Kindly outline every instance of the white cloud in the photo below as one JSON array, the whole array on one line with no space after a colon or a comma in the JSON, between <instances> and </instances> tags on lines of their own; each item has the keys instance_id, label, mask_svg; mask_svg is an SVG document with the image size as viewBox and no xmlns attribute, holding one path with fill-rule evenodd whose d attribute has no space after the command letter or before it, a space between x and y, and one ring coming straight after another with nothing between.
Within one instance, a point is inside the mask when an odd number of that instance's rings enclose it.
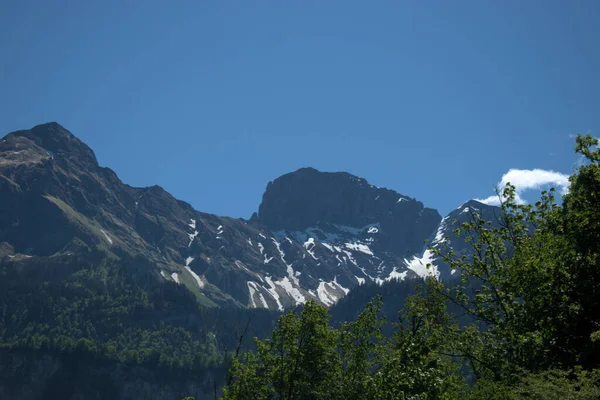
<instances>
[{"instance_id":1,"label":"white cloud","mask_svg":"<svg viewBox=\"0 0 600 400\"><path fill-rule=\"evenodd\" d=\"M500 199L500 197L496 195L495 195L484 198L475 198L474 200L478 201L485 204L490 205L498 206L501 204Z\"/></svg>"},{"instance_id":2,"label":"white cloud","mask_svg":"<svg viewBox=\"0 0 600 400\"><path fill-rule=\"evenodd\" d=\"M520 204L525 204L526 202L522 197L523 192L530 190L539 190L545 187L550 186L557 188L563 195L567 193L569 189L569 176L562 173L549 170L536 169L530 170L510 169L507 173L503 175L501 180L498 184L498 190L501 193L509 182L515 187L516 193L516 201ZM499 205L501 200L496 194L483 199L474 199L488 205Z\"/></svg>"}]
</instances>

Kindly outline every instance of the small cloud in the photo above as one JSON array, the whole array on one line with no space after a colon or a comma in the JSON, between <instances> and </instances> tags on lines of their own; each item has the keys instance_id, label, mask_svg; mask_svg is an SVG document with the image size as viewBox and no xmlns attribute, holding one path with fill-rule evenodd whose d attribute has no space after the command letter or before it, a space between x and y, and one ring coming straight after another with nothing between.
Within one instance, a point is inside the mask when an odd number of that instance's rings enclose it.
<instances>
[{"instance_id":1,"label":"small cloud","mask_svg":"<svg viewBox=\"0 0 600 400\"><path fill-rule=\"evenodd\" d=\"M482 199L478 198L474 199L475 200L485 204L490 205L498 206L501 204L501 200L499 196L497 195L493 195L495 196L490 196L486 198Z\"/></svg>"},{"instance_id":2,"label":"small cloud","mask_svg":"<svg viewBox=\"0 0 600 400\"><path fill-rule=\"evenodd\" d=\"M567 136L571 139L574 139L578 136L575 134L570 134Z\"/></svg>"},{"instance_id":3,"label":"small cloud","mask_svg":"<svg viewBox=\"0 0 600 400\"><path fill-rule=\"evenodd\" d=\"M498 191L501 193L509 182L515 187L516 195L516 201L519 205L528 203L522 197L523 192L530 190L538 190L548 186L556 187L562 195L566 194L569 189L569 177L568 175L550 170L535 169L531 170L511 169L502 176L501 180L498 184ZM496 195L485 198L476 200L489 205L499 205L502 199Z\"/></svg>"}]
</instances>

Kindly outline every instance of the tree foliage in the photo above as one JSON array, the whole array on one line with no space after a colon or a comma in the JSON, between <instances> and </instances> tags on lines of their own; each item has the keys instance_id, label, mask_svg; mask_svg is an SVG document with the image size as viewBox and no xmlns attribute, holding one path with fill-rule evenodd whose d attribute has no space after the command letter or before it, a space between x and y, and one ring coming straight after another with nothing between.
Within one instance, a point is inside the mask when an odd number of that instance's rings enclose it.
<instances>
[{"instance_id":1,"label":"tree foliage","mask_svg":"<svg viewBox=\"0 0 600 400\"><path fill-rule=\"evenodd\" d=\"M470 244L470 251L460 254L453 251L451 238L432 250L460 275L460 284L449 287L430 277L416 294L408 297L392 336L386 337L381 333L380 300L373 301L356 320L336 328L330 327L326 308L308 302L300 315L289 313L281 318L270 340L257 341L258 352L246 354L243 360L235 360L232 372L234 380L225 390L224 399L460 399L470 397L474 399L591 399L600 397L600 256L600 152L595 138L578 136L575 150L586 160L570 178L570 191L557 204L554 188L544 192L536 204L518 204L514 186L508 184L499 195L502 200L499 221L486 221L472 209L471 218L453 233Z\"/></svg>"}]
</instances>

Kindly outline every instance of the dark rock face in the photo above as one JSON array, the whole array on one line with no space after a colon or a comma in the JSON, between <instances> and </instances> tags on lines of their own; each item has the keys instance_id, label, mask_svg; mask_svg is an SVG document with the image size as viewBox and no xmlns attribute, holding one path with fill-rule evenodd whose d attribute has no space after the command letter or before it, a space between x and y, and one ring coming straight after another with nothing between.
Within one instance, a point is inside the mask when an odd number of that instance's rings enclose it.
<instances>
[{"instance_id":1,"label":"dark rock face","mask_svg":"<svg viewBox=\"0 0 600 400\"><path fill-rule=\"evenodd\" d=\"M137 258L152 267L155 282L174 281L190 290L201 304L214 306L223 304L280 310L314 299L330 306L354 287L367 281L381 282L392 279L404 279L423 276L423 270L412 260L422 256L424 241L439 230L441 217L435 210L424 207L421 202L388 189L374 187L365 180L346 173L324 173L307 167L269 182L258 212L249 220L221 217L196 211L188 203L178 200L158 186L135 188L122 183L112 170L99 166L92 150L60 125L49 123L9 134L0 140L0 254L5 254L9 262L19 263L24 269L88 249L101 248L121 258Z\"/></svg>"},{"instance_id":2,"label":"dark rock face","mask_svg":"<svg viewBox=\"0 0 600 400\"><path fill-rule=\"evenodd\" d=\"M394 191L369 185L366 180L347 173L324 173L312 168L304 168L284 175L269 183L259 209L259 221L272 230L299 231L325 223L361 228L370 224L380 223L382 232L374 246L380 250L393 252L399 255L421 251L423 243L435 228L441 219L437 211L424 207L422 203Z\"/></svg>"}]
</instances>

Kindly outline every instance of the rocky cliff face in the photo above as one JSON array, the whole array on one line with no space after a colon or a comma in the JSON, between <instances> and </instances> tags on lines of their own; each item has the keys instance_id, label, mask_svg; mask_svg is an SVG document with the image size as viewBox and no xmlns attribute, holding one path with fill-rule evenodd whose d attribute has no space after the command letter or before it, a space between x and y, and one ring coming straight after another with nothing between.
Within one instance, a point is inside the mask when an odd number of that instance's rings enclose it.
<instances>
[{"instance_id":1,"label":"rocky cliff face","mask_svg":"<svg viewBox=\"0 0 600 400\"><path fill-rule=\"evenodd\" d=\"M293 307L313 298L326 305L333 304L355 286L368 281L381 282L392 279L407 279L427 275L415 261L423 259L424 240L435 235L444 221L436 211L409 197L390 190L371 186L365 180L346 173L324 173L308 167L285 175L268 184L257 216L248 220L221 217L196 211L187 203L176 199L158 186L137 188L126 185L110 169L99 166L92 150L60 125L49 123L9 134L0 141L0 242L8 259L25 270L36 259L71 255L86 247L103 247L116 256L141 257L154 266L157 283L171 281L185 286L205 305L233 304L242 307L262 307L277 310Z\"/></svg>"},{"instance_id":2,"label":"rocky cliff face","mask_svg":"<svg viewBox=\"0 0 600 400\"><path fill-rule=\"evenodd\" d=\"M441 218L435 209L425 208L422 203L394 191L369 185L366 180L346 173L324 173L311 168L304 168L280 177L268 184L258 214L259 221L272 230L303 231L311 227L332 225L347 226L354 228L378 225L378 235L373 237L372 246L377 251L393 252L398 255L411 254L421 251L424 241L437 226Z\"/></svg>"}]
</instances>

